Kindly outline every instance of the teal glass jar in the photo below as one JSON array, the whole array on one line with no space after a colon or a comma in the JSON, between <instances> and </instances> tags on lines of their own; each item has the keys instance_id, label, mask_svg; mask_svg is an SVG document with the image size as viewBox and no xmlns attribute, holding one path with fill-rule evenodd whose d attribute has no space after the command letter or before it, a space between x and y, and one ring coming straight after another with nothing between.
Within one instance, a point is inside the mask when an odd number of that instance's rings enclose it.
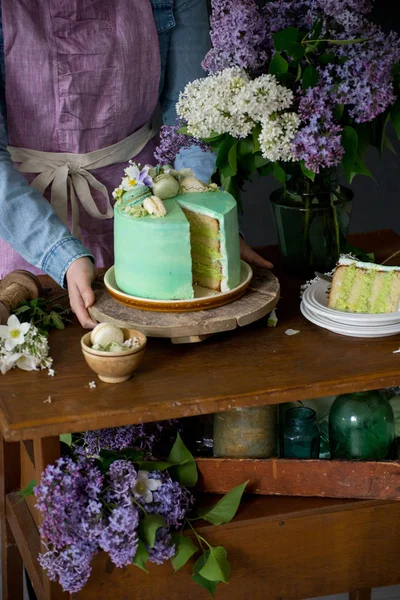
<instances>
[{"instance_id":1,"label":"teal glass jar","mask_svg":"<svg viewBox=\"0 0 400 600\"><path fill-rule=\"evenodd\" d=\"M329 431L331 455L331 459L382 460L390 457L393 449L395 437L395 423L393 410L389 401L377 391L369 391L338 396L331 408L329 419Z\"/></svg>"},{"instance_id":2,"label":"teal glass jar","mask_svg":"<svg viewBox=\"0 0 400 600\"><path fill-rule=\"evenodd\" d=\"M320 442L320 435L318 426L316 422L316 413L313 409L305 407L296 407L288 409L285 415L286 424L283 436L283 456L286 458L308 459L315 458L319 458Z\"/></svg>"}]
</instances>

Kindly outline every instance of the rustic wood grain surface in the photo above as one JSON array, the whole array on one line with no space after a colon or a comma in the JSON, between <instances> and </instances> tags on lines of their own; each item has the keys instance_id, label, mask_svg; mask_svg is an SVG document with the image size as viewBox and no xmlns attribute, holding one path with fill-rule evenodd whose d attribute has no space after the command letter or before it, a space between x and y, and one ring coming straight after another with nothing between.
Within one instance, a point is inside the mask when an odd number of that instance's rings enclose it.
<instances>
[{"instance_id":1,"label":"rustic wood grain surface","mask_svg":"<svg viewBox=\"0 0 400 600\"><path fill-rule=\"evenodd\" d=\"M266 319L208 339L200 344L175 346L167 339L150 339L142 365L132 379L125 383L112 385L97 381L97 388L89 389L89 383L97 378L86 364L80 351L80 338L84 332L75 321L62 332L50 334L51 355L54 359L55 377L49 377L46 372L26 372L16 369L0 377L0 428L6 440L29 439L88 429L118 426L140 422L218 412L241 406L252 406L314 398L328 395L400 385L400 356L392 353L400 346L400 336L372 340L343 337L317 327L302 317L299 310L299 281L282 277L282 298L277 310L279 322L276 328L268 328ZM375 251L378 261L400 248L400 237L391 230L353 237L352 242L366 249ZM300 330L299 334L292 336L284 335L288 328ZM44 402L50 395L51 403ZM274 259L271 250L267 254Z\"/></svg>"}]
</instances>

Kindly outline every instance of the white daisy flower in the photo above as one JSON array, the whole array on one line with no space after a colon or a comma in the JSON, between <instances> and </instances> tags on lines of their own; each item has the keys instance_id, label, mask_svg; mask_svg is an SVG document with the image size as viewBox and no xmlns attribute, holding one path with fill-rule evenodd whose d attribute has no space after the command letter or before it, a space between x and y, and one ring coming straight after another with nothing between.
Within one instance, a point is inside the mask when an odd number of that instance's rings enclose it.
<instances>
[{"instance_id":1,"label":"white daisy flower","mask_svg":"<svg viewBox=\"0 0 400 600\"><path fill-rule=\"evenodd\" d=\"M0 325L0 338L5 340L4 346L7 351L11 351L17 346L24 343L26 334L31 327L30 323L20 323L19 319L15 315L11 315L8 320L6 325Z\"/></svg>"},{"instance_id":2,"label":"white daisy flower","mask_svg":"<svg viewBox=\"0 0 400 600\"><path fill-rule=\"evenodd\" d=\"M152 492L156 491L161 487L162 483L160 480L151 478L150 479L148 471L139 470L136 482L133 491L135 498L141 498L147 503L151 503L153 500L153 496Z\"/></svg>"}]
</instances>

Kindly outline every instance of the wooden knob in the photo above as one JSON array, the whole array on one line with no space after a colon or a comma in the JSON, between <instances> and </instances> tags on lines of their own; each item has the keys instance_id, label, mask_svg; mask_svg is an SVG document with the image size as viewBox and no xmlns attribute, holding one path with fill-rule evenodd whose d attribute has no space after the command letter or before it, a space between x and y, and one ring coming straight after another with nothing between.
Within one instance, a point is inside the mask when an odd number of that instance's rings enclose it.
<instances>
[{"instance_id":1,"label":"wooden knob","mask_svg":"<svg viewBox=\"0 0 400 600\"><path fill-rule=\"evenodd\" d=\"M22 301L28 301L40 297L43 293L43 288L38 278L30 272L23 270L15 270L4 278L0 283L0 324L4 324L7 320L10 314L17 306Z\"/></svg>"}]
</instances>

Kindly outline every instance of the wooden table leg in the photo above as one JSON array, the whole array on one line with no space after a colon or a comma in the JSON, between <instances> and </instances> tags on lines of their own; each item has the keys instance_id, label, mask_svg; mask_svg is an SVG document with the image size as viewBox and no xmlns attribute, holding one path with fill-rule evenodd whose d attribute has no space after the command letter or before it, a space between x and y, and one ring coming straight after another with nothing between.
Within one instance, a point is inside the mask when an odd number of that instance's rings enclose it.
<instances>
[{"instance_id":1,"label":"wooden table leg","mask_svg":"<svg viewBox=\"0 0 400 600\"><path fill-rule=\"evenodd\" d=\"M11 492L18 490L20 485L20 444L7 442L0 436L0 505L1 527L2 561L2 591L4 600L23 600L23 565L21 556L15 540L7 521L6 512L6 495Z\"/></svg>"},{"instance_id":2,"label":"wooden table leg","mask_svg":"<svg viewBox=\"0 0 400 600\"><path fill-rule=\"evenodd\" d=\"M371 596L372 590L370 589L364 589L360 590L357 590L349 593L349 600L371 600Z\"/></svg>"}]
</instances>

